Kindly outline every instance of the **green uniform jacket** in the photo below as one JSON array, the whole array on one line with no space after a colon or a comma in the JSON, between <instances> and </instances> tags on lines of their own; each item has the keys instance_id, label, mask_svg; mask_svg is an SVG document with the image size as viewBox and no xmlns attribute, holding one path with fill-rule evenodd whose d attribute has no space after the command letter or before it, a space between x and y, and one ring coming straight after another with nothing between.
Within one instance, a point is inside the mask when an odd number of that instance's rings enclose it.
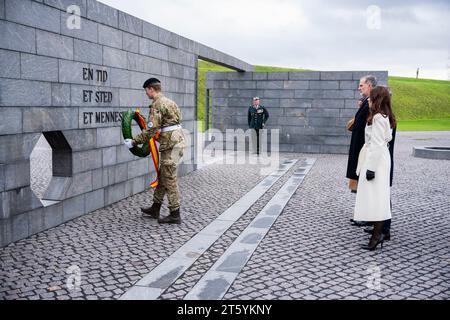
<instances>
[{"instance_id":1,"label":"green uniform jacket","mask_svg":"<svg viewBox=\"0 0 450 320\"><path fill-rule=\"evenodd\" d=\"M141 144L147 141L155 135L157 131L164 127L181 124L182 117L181 112L177 104L160 93L155 98L150 108L148 125L148 129L143 131L133 138L136 144ZM185 141L182 129L178 129L173 131L161 133L160 137L157 140L160 144L159 150L162 151L174 148L175 147L185 147Z\"/></svg>"},{"instance_id":2,"label":"green uniform jacket","mask_svg":"<svg viewBox=\"0 0 450 320\"><path fill-rule=\"evenodd\" d=\"M250 106L248 110L248 124L250 128L255 129L262 129L269 117L269 113L265 107L260 105L257 109L254 106Z\"/></svg>"}]
</instances>

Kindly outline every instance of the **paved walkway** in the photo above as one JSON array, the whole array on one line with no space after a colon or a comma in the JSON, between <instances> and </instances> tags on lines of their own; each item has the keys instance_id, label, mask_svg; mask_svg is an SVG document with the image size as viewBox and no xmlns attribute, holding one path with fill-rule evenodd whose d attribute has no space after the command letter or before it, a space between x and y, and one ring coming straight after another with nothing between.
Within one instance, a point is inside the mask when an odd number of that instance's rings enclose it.
<instances>
[{"instance_id":1,"label":"paved walkway","mask_svg":"<svg viewBox=\"0 0 450 320\"><path fill-rule=\"evenodd\" d=\"M280 158L284 165L270 176L261 176L257 165L233 165L211 164L181 179L181 190L183 198L183 223L179 225L162 225L141 215L139 206L151 204L151 191L147 191L54 228L0 249L0 299L114 299L141 298L166 299L450 299L450 293L450 222L450 161L422 159L411 157L412 145L450 145L450 132L438 133L400 133L396 144L394 185L392 189L393 207L392 239L380 251L366 252L358 247L368 241L368 236L359 228L349 225L355 198L347 189L344 177L347 157L343 155L281 154ZM164 205L163 214L169 213Z\"/></svg>"}]
</instances>

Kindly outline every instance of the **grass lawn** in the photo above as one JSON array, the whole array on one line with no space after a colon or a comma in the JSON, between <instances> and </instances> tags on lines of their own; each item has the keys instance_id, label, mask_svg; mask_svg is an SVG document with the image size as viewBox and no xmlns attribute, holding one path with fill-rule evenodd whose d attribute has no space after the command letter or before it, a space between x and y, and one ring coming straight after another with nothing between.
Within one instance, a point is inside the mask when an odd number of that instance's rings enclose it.
<instances>
[{"instance_id":1,"label":"grass lawn","mask_svg":"<svg viewBox=\"0 0 450 320\"><path fill-rule=\"evenodd\" d=\"M393 92L393 108L398 121L398 125L399 131L450 131L450 81L421 79L397 77L389 77L389 84Z\"/></svg>"},{"instance_id":2,"label":"grass lawn","mask_svg":"<svg viewBox=\"0 0 450 320\"><path fill-rule=\"evenodd\" d=\"M450 81L438 80L432 80L396 77L389 77L389 84L393 93L393 107L396 117L400 120L450 119Z\"/></svg>"},{"instance_id":3,"label":"grass lawn","mask_svg":"<svg viewBox=\"0 0 450 320\"><path fill-rule=\"evenodd\" d=\"M450 131L450 118L448 119L436 119L414 120L402 120L398 121L398 130L401 131Z\"/></svg>"}]
</instances>

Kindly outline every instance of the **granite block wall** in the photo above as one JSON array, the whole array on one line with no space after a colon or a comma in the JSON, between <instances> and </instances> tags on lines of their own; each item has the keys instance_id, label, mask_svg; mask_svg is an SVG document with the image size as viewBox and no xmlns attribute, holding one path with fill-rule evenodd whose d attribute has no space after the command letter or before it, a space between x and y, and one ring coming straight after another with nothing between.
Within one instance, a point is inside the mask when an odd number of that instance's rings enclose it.
<instances>
[{"instance_id":1,"label":"granite block wall","mask_svg":"<svg viewBox=\"0 0 450 320\"><path fill-rule=\"evenodd\" d=\"M248 72L244 73L230 72L212 72L206 74L206 88L211 96L212 110L212 127L218 129L223 132L227 129L248 129L247 117L248 107L252 105L252 97L259 96L262 104L267 107L270 117L265 129L279 129L279 152L331 153L346 154L348 150L350 139L350 134L346 129L346 123L357 111L357 101L360 97L358 86L360 77L370 74L376 76L380 85L387 85L388 75L387 71L332 71L330 72Z\"/></svg>"},{"instance_id":2,"label":"granite block wall","mask_svg":"<svg viewBox=\"0 0 450 320\"><path fill-rule=\"evenodd\" d=\"M196 120L197 58L216 62L239 71L250 71L254 68L245 62L93 0L0 0L0 247L107 205L144 190L151 180L153 167L151 160L134 157L123 145L120 126L122 111L140 106L145 115L150 102L141 87L148 77L158 77L162 82L165 94L176 101L181 108L184 118L183 126L192 131ZM43 199L54 201L41 203L30 188L30 154L42 133L53 148L53 176ZM191 145L191 158L180 167L180 175L195 170L193 160L195 147ZM79 10L74 12L67 9L72 5L77 5ZM73 28L75 20L80 22L80 28Z\"/></svg>"}]
</instances>

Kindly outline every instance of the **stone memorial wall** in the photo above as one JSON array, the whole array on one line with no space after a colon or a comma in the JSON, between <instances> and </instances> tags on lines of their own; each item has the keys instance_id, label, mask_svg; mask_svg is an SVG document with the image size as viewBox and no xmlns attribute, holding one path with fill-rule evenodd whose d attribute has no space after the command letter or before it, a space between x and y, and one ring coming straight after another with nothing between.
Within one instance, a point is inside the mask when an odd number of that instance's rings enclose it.
<instances>
[{"instance_id":1,"label":"stone memorial wall","mask_svg":"<svg viewBox=\"0 0 450 320\"><path fill-rule=\"evenodd\" d=\"M157 77L162 81L164 93L181 107L184 120L183 125L191 141L191 145L180 168L180 175L195 170L194 159L195 141L194 130L196 118L197 58L214 62L239 71L250 71L254 68L245 62L93 0L0 0L0 247L108 205L144 190L154 176L153 165L148 158L136 158L122 145L121 124L122 113L130 108L141 107L142 113L147 117L150 102L141 86L148 77ZM38 140L43 135L52 149L52 177L42 199L38 199L30 186L30 155Z\"/></svg>"},{"instance_id":2,"label":"stone memorial wall","mask_svg":"<svg viewBox=\"0 0 450 320\"><path fill-rule=\"evenodd\" d=\"M387 85L388 71L333 71L331 72L248 72L244 73L228 72L215 72L207 73L206 87L210 96L212 111L211 117L212 121L211 126L224 132L228 129L248 129L247 116L248 109L252 104L252 97L258 96L261 100L261 105L266 106L270 116L265 129L279 129L279 152L333 153L347 154L350 141L350 134L346 129L346 123L353 117L357 110L357 102L360 97L358 86L360 77L370 74L376 76L380 85Z\"/></svg>"}]
</instances>

